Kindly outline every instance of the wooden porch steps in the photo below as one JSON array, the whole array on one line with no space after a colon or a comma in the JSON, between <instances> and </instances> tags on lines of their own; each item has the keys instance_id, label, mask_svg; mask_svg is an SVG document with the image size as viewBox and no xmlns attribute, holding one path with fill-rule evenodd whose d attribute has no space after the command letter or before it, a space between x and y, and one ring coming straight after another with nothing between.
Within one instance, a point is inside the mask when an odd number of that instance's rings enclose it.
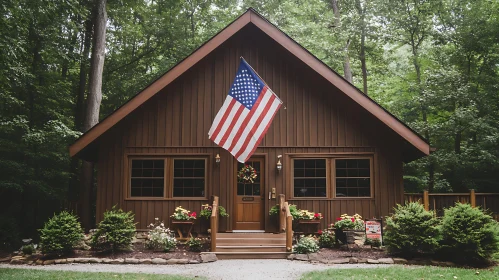
<instances>
[{"instance_id":1,"label":"wooden porch steps","mask_svg":"<svg viewBox=\"0 0 499 280\"><path fill-rule=\"evenodd\" d=\"M219 259L279 259L286 258L289 253L286 251L286 238L285 234L259 233L217 233L216 242L216 250L211 253L215 253Z\"/></svg>"}]
</instances>

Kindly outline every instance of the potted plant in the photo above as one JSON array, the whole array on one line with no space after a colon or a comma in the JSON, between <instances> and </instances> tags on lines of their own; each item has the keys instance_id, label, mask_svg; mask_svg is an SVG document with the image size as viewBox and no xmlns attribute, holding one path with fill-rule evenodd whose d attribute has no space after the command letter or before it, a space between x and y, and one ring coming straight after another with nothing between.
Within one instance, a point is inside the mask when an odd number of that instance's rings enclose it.
<instances>
[{"instance_id":1,"label":"potted plant","mask_svg":"<svg viewBox=\"0 0 499 280\"><path fill-rule=\"evenodd\" d=\"M210 224L210 218L212 214L212 206L208 204L204 204L202 205L201 206L201 210L199 216L200 217L202 218L201 223L201 227L203 230L206 229L206 232L209 232ZM229 217L229 215L226 210L223 206L218 206L218 213L220 217Z\"/></svg>"},{"instance_id":2,"label":"potted plant","mask_svg":"<svg viewBox=\"0 0 499 280\"><path fill-rule=\"evenodd\" d=\"M335 231L336 239L340 241L344 244L348 243L353 244L355 241L355 235L363 235L365 232L365 223L360 215L356 214L352 216L346 215L348 214L344 214L339 217L335 223L331 225Z\"/></svg>"},{"instance_id":3,"label":"potted plant","mask_svg":"<svg viewBox=\"0 0 499 280\"><path fill-rule=\"evenodd\" d=\"M175 208L174 213L170 216L172 219L172 225L176 227L179 235L179 240L187 240L192 236L191 232L193 227L194 222L196 219L196 212L192 212L183 208L181 205ZM185 237L184 235L185 232Z\"/></svg>"},{"instance_id":4,"label":"potted plant","mask_svg":"<svg viewBox=\"0 0 499 280\"><path fill-rule=\"evenodd\" d=\"M195 220L197 215L196 212L192 212L183 208L182 206L178 206L177 208L176 206L174 213L170 216L173 220L180 221L188 221Z\"/></svg>"}]
</instances>

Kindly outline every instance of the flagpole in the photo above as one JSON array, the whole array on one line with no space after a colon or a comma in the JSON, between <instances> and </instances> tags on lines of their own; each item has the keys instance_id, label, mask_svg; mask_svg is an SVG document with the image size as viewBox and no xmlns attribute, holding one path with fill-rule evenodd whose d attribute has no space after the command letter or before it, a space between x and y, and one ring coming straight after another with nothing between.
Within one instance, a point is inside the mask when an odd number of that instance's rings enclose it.
<instances>
[{"instance_id":1,"label":"flagpole","mask_svg":"<svg viewBox=\"0 0 499 280\"><path fill-rule=\"evenodd\" d=\"M253 72L254 73L259 77L261 81L263 81L264 84L270 89L270 88L266 82L264 80L252 67L243 57L244 56L240 56L240 60L241 59L250 67ZM284 103L271 89L271 91L275 97L279 100L281 104L285 104ZM286 110L286 107L285 108Z\"/></svg>"}]
</instances>

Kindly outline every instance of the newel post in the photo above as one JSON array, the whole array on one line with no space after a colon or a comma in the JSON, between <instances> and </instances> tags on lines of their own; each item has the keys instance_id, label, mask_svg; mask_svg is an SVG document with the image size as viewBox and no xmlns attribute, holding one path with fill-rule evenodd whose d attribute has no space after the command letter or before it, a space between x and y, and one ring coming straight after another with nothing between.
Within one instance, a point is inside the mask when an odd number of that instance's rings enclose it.
<instances>
[{"instance_id":1,"label":"newel post","mask_svg":"<svg viewBox=\"0 0 499 280\"><path fill-rule=\"evenodd\" d=\"M279 202L278 200L279 208L279 230L280 232L284 232L286 229L286 209L284 204L285 200L285 195L283 194L279 194Z\"/></svg>"},{"instance_id":2,"label":"newel post","mask_svg":"<svg viewBox=\"0 0 499 280\"><path fill-rule=\"evenodd\" d=\"M470 203L472 207L476 207L476 198L475 191L476 190L472 189L470 191Z\"/></svg>"},{"instance_id":3,"label":"newel post","mask_svg":"<svg viewBox=\"0 0 499 280\"><path fill-rule=\"evenodd\" d=\"M424 190L423 197L424 210L425 209L427 212L429 209L429 194L428 190Z\"/></svg>"}]
</instances>

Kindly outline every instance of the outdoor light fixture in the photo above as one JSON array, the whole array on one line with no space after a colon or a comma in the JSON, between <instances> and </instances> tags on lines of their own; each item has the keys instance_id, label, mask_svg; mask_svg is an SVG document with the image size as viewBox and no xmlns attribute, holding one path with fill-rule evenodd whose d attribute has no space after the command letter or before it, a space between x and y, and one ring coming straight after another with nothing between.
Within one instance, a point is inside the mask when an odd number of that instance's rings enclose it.
<instances>
[{"instance_id":1,"label":"outdoor light fixture","mask_svg":"<svg viewBox=\"0 0 499 280\"><path fill-rule=\"evenodd\" d=\"M221 159L219 154L217 154L215 158L216 164L219 165L220 163L220 161Z\"/></svg>"},{"instance_id":2,"label":"outdoor light fixture","mask_svg":"<svg viewBox=\"0 0 499 280\"><path fill-rule=\"evenodd\" d=\"M282 156L283 155L279 155L277 156L278 160L277 164L276 165L277 171L279 174L282 169L282 164L280 160L280 159Z\"/></svg>"}]
</instances>

